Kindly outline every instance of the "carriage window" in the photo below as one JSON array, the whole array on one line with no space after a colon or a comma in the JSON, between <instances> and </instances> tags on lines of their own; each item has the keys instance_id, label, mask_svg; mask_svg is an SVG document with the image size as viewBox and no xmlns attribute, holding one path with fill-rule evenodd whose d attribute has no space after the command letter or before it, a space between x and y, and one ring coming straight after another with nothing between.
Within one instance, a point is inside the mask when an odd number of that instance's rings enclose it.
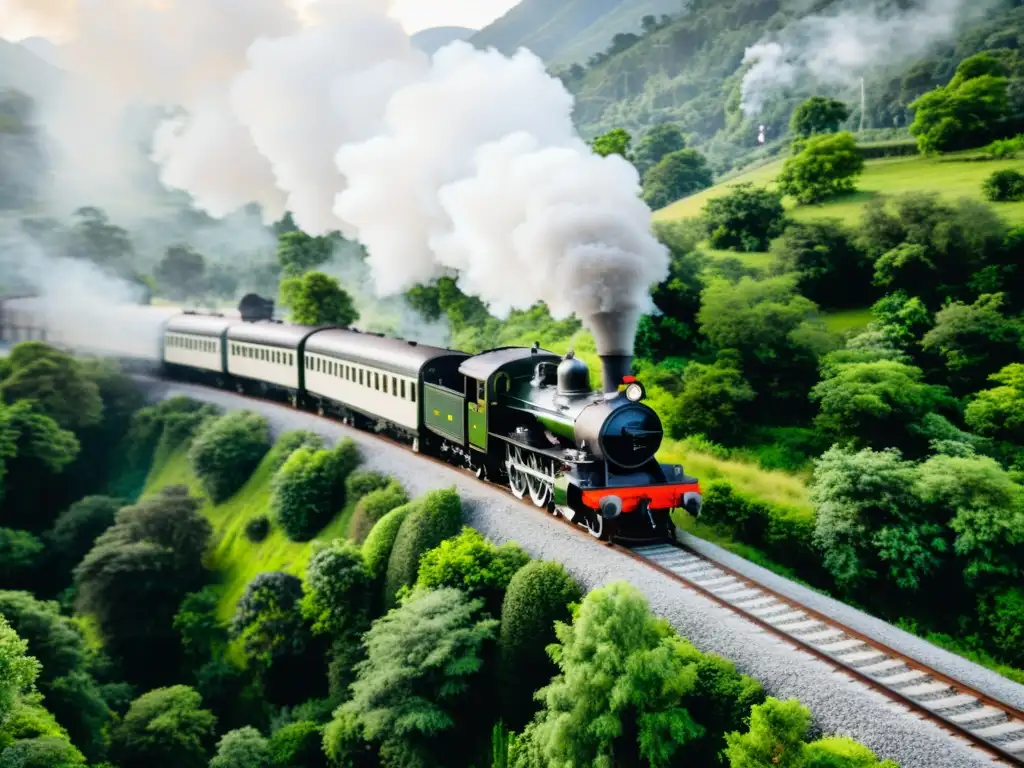
<instances>
[{"instance_id":1,"label":"carriage window","mask_svg":"<svg viewBox=\"0 0 1024 768\"><path fill-rule=\"evenodd\" d=\"M380 389L379 374L375 372L374 375L374 386L375 390L379 391Z\"/></svg>"},{"instance_id":2,"label":"carriage window","mask_svg":"<svg viewBox=\"0 0 1024 768\"><path fill-rule=\"evenodd\" d=\"M400 395L402 399L406 399L406 382L403 378L400 383Z\"/></svg>"},{"instance_id":3,"label":"carriage window","mask_svg":"<svg viewBox=\"0 0 1024 768\"><path fill-rule=\"evenodd\" d=\"M385 376L383 376L383 391L384 393L388 393L388 378L385 374Z\"/></svg>"},{"instance_id":4,"label":"carriage window","mask_svg":"<svg viewBox=\"0 0 1024 768\"><path fill-rule=\"evenodd\" d=\"M416 402L416 388L414 383L410 387L411 400L412 402Z\"/></svg>"},{"instance_id":5,"label":"carriage window","mask_svg":"<svg viewBox=\"0 0 1024 768\"><path fill-rule=\"evenodd\" d=\"M364 382L364 374L363 369L359 369L358 374L358 383L362 386Z\"/></svg>"},{"instance_id":6,"label":"carriage window","mask_svg":"<svg viewBox=\"0 0 1024 768\"><path fill-rule=\"evenodd\" d=\"M391 392L394 396L398 394L398 382L397 377L392 376L392 387Z\"/></svg>"}]
</instances>

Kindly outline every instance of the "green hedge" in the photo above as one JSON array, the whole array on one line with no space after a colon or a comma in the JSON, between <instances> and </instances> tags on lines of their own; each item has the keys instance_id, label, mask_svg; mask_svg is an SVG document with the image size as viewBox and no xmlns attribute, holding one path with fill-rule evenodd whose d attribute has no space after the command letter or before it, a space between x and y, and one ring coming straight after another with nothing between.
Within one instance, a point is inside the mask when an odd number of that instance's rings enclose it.
<instances>
[{"instance_id":1,"label":"green hedge","mask_svg":"<svg viewBox=\"0 0 1024 768\"><path fill-rule=\"evenodd\" d=\"M360 498L351 520L348 534L350 539L361 544L365 540L376 523L393 510L409 502L408 496L398 481L393 481L385 487L371 491Z\"/></svg>"},{"instance_id":2,"label":"green hedge","mask_svg":"<svg viewBox=\"0 0 1024 768\"><path fill-rule=\"evenodd\" d=\"M364 560L373 580L381 579L386 572L393 547L402 523L412 510L417 506L417 502L411 502L395 509L388 513L374 525L364 543L362 549Z\"/></svg>"},{"instance_id":3,"label":"green hedge","mask_svg":"<svg viewBox=\"0 0 1024 768\"><path fill-rule=\"evenodd\" d=\"M890 157L911 156L920 154L916 139L900 140L863 144L859 144L857 148L864 160Z\"/></svg>"}]
</instances>

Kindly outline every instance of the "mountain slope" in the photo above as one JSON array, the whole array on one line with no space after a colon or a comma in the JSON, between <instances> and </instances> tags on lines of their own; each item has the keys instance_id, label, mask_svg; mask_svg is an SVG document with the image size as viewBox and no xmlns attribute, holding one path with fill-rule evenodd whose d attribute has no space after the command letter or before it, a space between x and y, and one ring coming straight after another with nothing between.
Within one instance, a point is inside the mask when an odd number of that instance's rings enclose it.
<instances>
[{"instance_id":1,"label":"mountain slope","mask_svg":"<svg viewBox=\"0 0 1024 768\"><path fill-rule=\"evenodd\" d=\"M414 45L427 54L431 54L452 42L459 40L467 40L477 32L469 28L448 26L425 29L412 35L411 39Z\"/></svg>"},{"instance_id":2,"label":"mountain slope","mask_svg":"<svg viewBox=\"0 0 1024 768\"><path fill-rule=\"evenodd\" d=\"M860 120L860 93L857 84L846 87L817 81L803 72L783 90L772 92L756 115L748 116L741 111L741 83L748 68L743 59L748 48L766 39L771 40L807 14L808 0L692 0L687 11L624 50L605 57L573 79L563 75L576 98L575 121L586 137L619 126L637 132L657 122L674 121L723 169L736 157L757 147L757 125L768 125L771 138L784 136L794 106L811 95L826 95L846 100L854 111L848 124L856 129ZM866 72L867 102L865 128L905 128L912 116L906 106L919 95L948 81L960 60L993 46L1021 49L1024 44L1024 7L1016 0L990 0L986 17L961 28L957 38L938 42L910 63L872 60ZM815 13L825 17L851 5L844 0L815 0ZM900 5L919 6L927 0L901 0Z\"/></svg>"},{"instance_id":3,"label":"mountain slope","mask_svg":"<svg viewBox=\"0 0 1024 768\"><path fill-rule=\"evenodd\" d=\"M0 39L0 88L11 88L34 97L47 92L54 87L60 75L60 71L32 52L27 47Z\"/></svg>"},{"instance_id":4,"label":"mountain slope","mask_svg":"<svg viewBox=\"0 0 1024 768\"><path fill-rule=\"evenodd\" d=\"M679 13L684 0L567 0L556 5L547 0L523 0L516 7L472 37L470 41L479 47L494 47L506 54L512 54L520 47L528 48L546 61L566 64L576 61L585 61L593 54L606 48L614 35L623 32L639 32L641 18L646 15L660 15L664 13Z\"/></svg>"}]
</instances>

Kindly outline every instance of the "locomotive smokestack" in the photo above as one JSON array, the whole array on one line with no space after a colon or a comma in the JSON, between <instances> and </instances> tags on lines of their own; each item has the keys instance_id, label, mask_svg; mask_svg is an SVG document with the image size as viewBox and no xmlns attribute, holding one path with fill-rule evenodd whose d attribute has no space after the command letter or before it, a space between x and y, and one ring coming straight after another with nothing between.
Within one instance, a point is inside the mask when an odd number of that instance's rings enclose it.
<instances>
[{"instance_id":1,"label":"locomotive smokestack","mask_svg":"<svg viewBox=\"0 0 1024 768\"><path fill-rule=\"evenodd\" d=\"M630 374L633 355L633 344L640 311L598 312L588 317L586 323L594 335L597 351L602 364L603 392L608 393L616 392L624 377Z\"/></svg>"}]
</instances>

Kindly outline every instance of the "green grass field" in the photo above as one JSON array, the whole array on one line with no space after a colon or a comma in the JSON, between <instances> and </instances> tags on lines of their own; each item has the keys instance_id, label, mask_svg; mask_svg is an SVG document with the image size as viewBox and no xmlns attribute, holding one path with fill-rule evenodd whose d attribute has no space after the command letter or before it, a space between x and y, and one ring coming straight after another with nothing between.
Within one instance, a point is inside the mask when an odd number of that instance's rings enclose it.
<instances>
[{"instance_id":1,"label":"green grass field","mask_svg":"<svg viewBox=\"0 0 1024 768\"><path fill-rule=\"evenodd\" d=\"M214 545L209 556L208 566L219 573L224 587L218 613L220 619L229 620L247 584L259 573L280 570L302 578L312 550L312 542L298 543L290 541L276 525L265 540L259 543L250 542L244 533L248 521L261 515L270 515L271 482L272 476L269 454L237 494L222 504L215 505L208 500L189 464L186 449L182 447L156 463L148 479L143 495L150 495L170 485L185 485L196 495L205 499L202 511L214 528ZM313 541L328 541L345 536L353 508L348 506Z\"/></svg>"},{"instance_id":2,"label":"green grass field","mask_svg":"<svg viewBox=\"0 0 1024 768\"><path fill-rule=\"evenodd\" d=\"M988 161L979 161L977 151L933 157L920 156L889 158L867 161L864 173L858 182L858 190L852 194L820 205L798 206L791 200L786 200L786 207L796 220L808 220L833 217L854 224L859 218L866 202L880 194L895 195L911 192L937 192L951 202L963 197L983 200L981 186L984 180L995 171L1010 168L1024 172L1024 158ZM655 221L667 221L698 217L708 200L727 194L730 186L744 182L750 182L760 186L772 186L784 160L779 160L684 199L654 213ZM1012 223L1024 223L1024 206L1020 203L991 203L998 213Z\"/></svg>"}]
</instances>

